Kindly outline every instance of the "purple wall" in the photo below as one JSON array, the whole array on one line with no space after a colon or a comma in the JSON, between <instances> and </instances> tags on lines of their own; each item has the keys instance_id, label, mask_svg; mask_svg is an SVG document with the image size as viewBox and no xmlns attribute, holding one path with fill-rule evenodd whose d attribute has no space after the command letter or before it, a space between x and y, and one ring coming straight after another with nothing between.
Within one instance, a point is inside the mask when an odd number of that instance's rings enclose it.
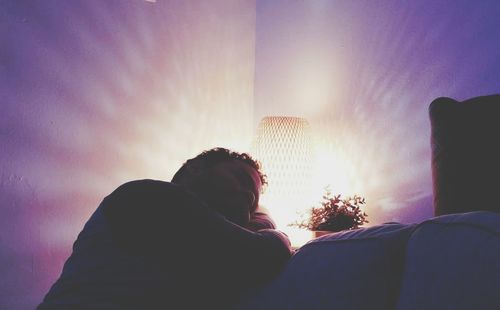
<instances>
[{"instance_id":1,"label":"purple wall","mask_svg":"<svg viewBox=\"0 0 500 310\"><path fill-rule=\"evenodd\" d=\"M57 276L80 229L103 197L121 183L136 178L168 179L182 162L202 149L218 145L244 150L248 147L256 122L265 114L306 116L313 125L322 143L348 161L354 186L360 185L370 205L368 211L373 224L387 220L418 221L431 215L431 196L428 104L437 96L449 96L459 99L500 92L500 42L497 33L500 28L500 5L495 1L256 1L143 1L112 1L0 0L0 309L33 309Z\"/></svg>"},{"instance_id":2,"label":"purple wall","mask_svg":"<svg viewBox=\"0 0 500 310\"><path fill-rule=\"evenodd\" d=\"M246 146L252 131L254 62L255 56L255 1L160 1L153 3L142 1L51 1L0 0L0 259L0 309L32 309L40 300L58 275L76 237L86 220L104 196L125 181L138 178L169 179L183 161L203 149L217 145L239 148Z\"/></svg>"},{"instance_id":3,"label":"purple wall","mask_svg":"<svg viewBox=\"0 0 500 310\"><path fill-rule=\"evenodd\" d=\"M255 105L255 123L264 115L291 115L307 117L322 148L331 152L331 169L325 168L331 176L331 190L348 195L357 192L367 198L367 212L372 223L388 221L416 222L432 216L432 189L430 163L430 126L427 109L432 100L441 96L448 96L460 100L475 96L500 93L500 39L497 32L500 27L500 3L496 1L421 0L417 1L280 1L257 1Z\"/></svg>"}]
</instances>

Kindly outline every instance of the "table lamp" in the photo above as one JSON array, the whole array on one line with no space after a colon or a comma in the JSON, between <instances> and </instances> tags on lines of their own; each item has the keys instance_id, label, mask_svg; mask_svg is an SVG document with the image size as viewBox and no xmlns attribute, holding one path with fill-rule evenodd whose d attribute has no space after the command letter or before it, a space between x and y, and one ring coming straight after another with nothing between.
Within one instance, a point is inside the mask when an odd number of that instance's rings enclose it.
<instances>
[{"instance_id":1,"label":"table lamp","mask_svg":"<svg viewBox=\"0 0 500 310\"><path fill-rule=\"evenodd\" d=\"M266 116L260 121L252 147L252 153L261 162L264 173L268 176L268 185L261 198L261 203L268 211L277 224L278 228L288 234L293 244L301 244L310 239L310 232L287 226L296 220L299 214L304 212L310 205L309 198L312 163L312 138L308 121L304 118L285 116Z\"/></svg>"}]
</instances>

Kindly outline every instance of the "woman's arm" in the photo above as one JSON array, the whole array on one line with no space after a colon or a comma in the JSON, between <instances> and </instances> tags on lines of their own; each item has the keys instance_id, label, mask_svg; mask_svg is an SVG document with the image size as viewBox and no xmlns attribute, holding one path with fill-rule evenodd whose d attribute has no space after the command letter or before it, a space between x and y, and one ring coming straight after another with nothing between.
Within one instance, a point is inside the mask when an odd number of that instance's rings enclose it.
<instances>
[{"instance_id":1,"label":"woman's arm","mask_svg":"<svg viewBox=\"0 0 500 310\"><path fill-rule=\"evenodd\" d=\"M265 282L277 274L291 256L290 243L286 235L273 229L275 225L267 215L258 213L254 219L263 229L249 230L230 222L191 193L179 186L171 183L151 180L142 180L125 183L103 200L103 211L118 245L133 253L162 257L192 264L199 263L224 270L227 276L246 279L251 283Z\"/></svg>"}]
</instances>

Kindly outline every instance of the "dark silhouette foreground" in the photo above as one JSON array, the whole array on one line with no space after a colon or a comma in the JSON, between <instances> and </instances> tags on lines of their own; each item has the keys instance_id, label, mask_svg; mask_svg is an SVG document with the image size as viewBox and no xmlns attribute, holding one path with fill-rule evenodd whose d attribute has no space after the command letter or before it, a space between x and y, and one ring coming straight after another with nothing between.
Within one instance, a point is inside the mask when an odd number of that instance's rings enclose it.
<instances>
[{"instance_id":1,"label":"dark silhouette foreground","mask_svg":"<svg viewBox=\"0 0 500 310\"><path fill-rule=\"evenodd\" d=\"M186 162L173 178L172 183L152 180L133 181L122 185L105 198L86 224L73 246L73 252L66 262L61 275L37 309L218 309L231 308L241 295L267 282L278 274L291 255L289 240L282 232L276 231L272 220L258 208L258 198L265 180L258 163L245 154L241 154L218 148L207 151Z\"/></svg>"},{"instance_id":2,"label":"dark silhouette foreground","mask_svg":"<svg viewBox=\"0 0 500 310\"><path fill-rule=\"evenodd\" d=\"M500 212L500 207L494 202L498 187L498 178L500 174L500 123L498 119L500 112L500 94L470 98L464 101L459 101L446 97L441 97L434 100L429 107L429 113L431 124L431 136L434 208L435 215L441 215L475 211L483 211Z\"/></svg>"}]
</instances>

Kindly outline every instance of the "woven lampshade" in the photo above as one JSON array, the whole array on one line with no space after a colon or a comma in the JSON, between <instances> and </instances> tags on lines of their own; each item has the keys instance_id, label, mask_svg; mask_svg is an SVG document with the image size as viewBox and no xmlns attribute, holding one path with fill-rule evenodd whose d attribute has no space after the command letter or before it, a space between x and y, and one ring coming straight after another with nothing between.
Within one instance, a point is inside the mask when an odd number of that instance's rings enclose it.
<instances>
[{"instance_id":1,"label":"woven lampshade","mask_svg":"<svg viewBox=\"0 0 500 310\"><path fill-rule=\"evenodd\" d=\"M309 123L306 119L297 117L269 116L263 118L260 122L252 148L252 152L262 164L262 168L268 177L268 186L261 199L261 203L268 209L280 229L286 230L287 225L297 219L297 214L308 207L305 200L309 192L312 162L312 140Z\"/></svg>"}]
</instances>

